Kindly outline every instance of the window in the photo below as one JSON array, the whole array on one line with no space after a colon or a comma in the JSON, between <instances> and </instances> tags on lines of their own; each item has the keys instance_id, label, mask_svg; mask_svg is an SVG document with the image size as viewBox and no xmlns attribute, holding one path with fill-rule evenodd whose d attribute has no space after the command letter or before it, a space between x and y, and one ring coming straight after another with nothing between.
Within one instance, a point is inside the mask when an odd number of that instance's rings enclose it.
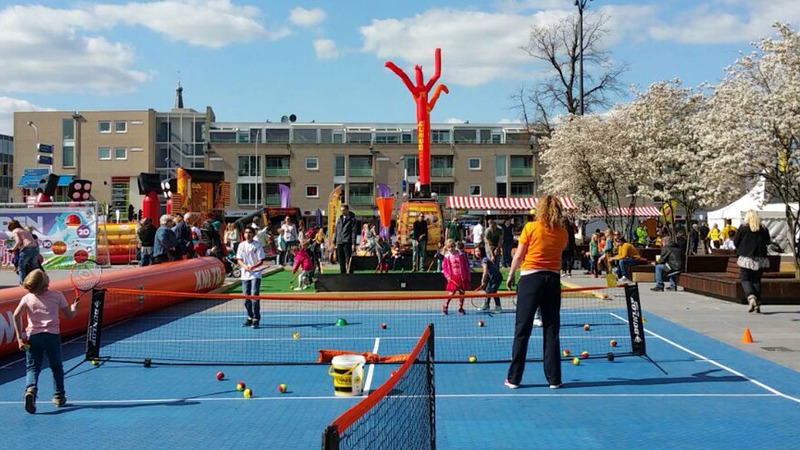
<instances>
[{"instance_id":1,"label":"window","mask_svg":"<svg viewBox=\"0 0 800 450\"><path fill-rule=\"evenodd\" d=\"M481 196L481 186L479 185L470 185L469 188L469 195L472 196Z\"/></svg>"},{"instance_id":2,"label":"window","mask_svg":"<svg viewBox=\"0 0 800 450\"><path fill-rule=\"evenodd\" d=\"M533 156L510 156L510 176L534 176L533 163Z\"/></svg>"},{"instance_id":3,"label":"window","mask_svg":"<svg viewBox=\"0 0 800 450\"><path fill-rule=\"evenodd\" d=\"M318 162L318 158L315 157L305 158L305 164L306 170L315 170L313 171L319 170Z\"/></svg>"},{"instance_id":4,"label":"window","mask_svg":"<svg viewBox=\"0 0 800 450\"><path fill-rule=\"evenodd\" d=\"M256 205L261 204L261 184L237 184L237 203L240 205Z\"/></svg>"},{"instance_id":5,"label":"window","mask_svg":"<svg viewBox=\"0 0 800 450\"><path fill-rule=\"evenodd\" d=\"M334 177L345 177L345 155L334 155Z\"/></svg>"},{"instance_id":6,"label":"window","mask_svg":"<svg viewBox=\"0 0 800 450\"><path fill-rule=\"evenodd\" d=\"M372 156L350 156L349 161L349 176L354 177L368 177L373 176L372 169Z\"/></svg>"},{"instance_id":7,"label":"window","mask_svg":"<svg viewBox=\"0 0 800 450\"><path fill-rule=\"evenodd\" d=\"M431 144L446 144L450 143L450 130L431 130Z\"/></svg>"},{"instance_id":8,"label":"window","mask_svg":"<svg viewBox=\"0 0 800 450\"><path fill-rule=\"evenodd\" d=\"M98 150L98 159L101 160L111 160L111 151L110 147L99 147Z\"/></svg>"},{"instance_id":9,"label":"window","mask_svg":"<svg viewBox=\"0 0 800 450\"><path fill-rule=\"evenodd\" d=\"M510 197L532 197L534 194L534 182L516 182L510 184Z\"/></svg>"},{"instance_id":10,"label":"window","mask_svg":"<svg viewBox=\"0 0 800 450\"><path fill-rule=\"evenodd\" d=\"M114 129L116 133L126 133L127 131L127 122L125 121L115 121L114 124Z\"/></svg>"},{"instance_id":11,"label":"window","mask_svg":"<svg viewBox=\"0 0 800 450\"><path fill-rule=\"evenodd\" d=\"M75 123L74 119L62 119L62 140L70 140L74 139L74 123Z\"/></svg>"},{"instance_id":12,"label":"window","mask_svg":"<svg viewBox=\"0 0 800 450\"><path fill-rule=\"evenodd\" d=\"M370 183L349 183L349 203L352 205L358 205L362 206L373 205L374 200L373 191L373 185Z\"/></svg>"},{"instance_id":13,"label":"window","mask_svg":"<svg viewBox=\"0 0 800 450\"><path fill-rule=\"evenodd\" d=\"M453 156L432 156L431 158L430 177L454 177L453 168Z\"/></svg>"},{"instance_id":14,"label":"window","mask_svg":"<svg viewBox=\"0 0 800 450\"><path fill-rule=\"evenodd\" d=\"M266 184L264 190L265 193L264 198L264 204L267 205L277 206L280 205L280 192L278 184Z\"/></svg>"},{"instance_id":15,"label":"window","mask_svg":"<svg viewBox=\"0 0 800 450\"><path fill-rule=\"evenodd\" d=\"M497 183L496 186L496 193L497 197L503 198L508 197L507 192L507 187L506 183Z\"/></svg>"},{"instance_id":16,"label":"window","mask_svg":"<svg viewBox=\"0 0 800 450\"><path fill-rule=\"evenodd\" d=\"M404 155L404 169L407 170L407 174L409 177L418 176L418 157L415 153L414 155Z\"/></svg>"},{"instance_id":17,"label":"window","mask_svg":"<svg viewBox=\"0 0 800 450\"><path fill-rule=\"evenodd\" d=\"M115 147L114 150L114 159L119 160L126 160L127 158L127 148L121 147Z\"/></svg>"},{"instance_id":18,"label":"window","mask_svg":"<svg viewBox=\"0 0 800 450\"><path fill-rule=\"evenodd\" d=\"M481 168L481 159L479 158L468 158L468 168L471 170L480 170Z\"/></svg>"},{"instance_id":19,"label":"window","mask_svg":"<svg viewBox=\"0 0 800 450\"><path fill-rule=\"evenodd\" d=\"M316 185L310 185L306 186L306 195L305 193L306 198L319 198L319 187Z\"/></svg>"},{"instance_id":20,"label":"window","mask_svg":"<svg viewBox=\"0 0 800 450\"><path fill-rule=\"evenodd\" d=\"M502 177L507 175L506 164L506 155L495 155L495 177Z\"/></svg>"},{"instance_id":21,"label":"window","mask_svg":"<svg viewBox=\"0 0 800 450\"><path fill-rule=\"evenodd\" d=\"M111 131L111 122L109 121L99 121L98 124L98 131L101 133L110 133Z\"/></svg>"},{"instance_id":22,"label":"window","mask_svg":"<svg viewBox=\"0 0 800 450\"><path fill-rule=\"evenodd\" d=\"M70 145L64 145L62 151L62 168L75 168L75 150L74 146Z\"/></svg>"},{"instance_id":23,"label":"window","mask_svg":"<svg viewBox=\"0 0 800 450\"><path fill-rule=\"evenodd\" d=\"M254 177L259 175L259 160L261 159L253 155L238 155L238 166L237 173L239 177L246 177L250 176Z\"/></svg>"},{"instance_id":24,"label":"window","mask_svg":"<svg viewBox=\"0 0 800 450\"><path fill-rule=\"evenodd\" d=\"M317 143L317 129L294 129L293 132L292 141L295 143Z\"/></svg>"},{"instance_id":25,"label":"window","mask_svg":"<svg viewBox=\"0 0 800 450\"><path fill-rule=\"evenodd\" d=\"M265 162L266 176L276 177L274 176L288 176L290 167L288 162L290 161L288 156L267 156Z\"/></svg>"}]
</instances>

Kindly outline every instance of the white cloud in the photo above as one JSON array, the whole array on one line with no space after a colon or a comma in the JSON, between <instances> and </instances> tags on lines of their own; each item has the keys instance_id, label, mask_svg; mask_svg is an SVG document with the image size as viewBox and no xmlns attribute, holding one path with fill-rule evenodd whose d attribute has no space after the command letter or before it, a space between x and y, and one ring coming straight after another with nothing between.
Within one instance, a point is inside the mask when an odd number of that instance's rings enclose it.
<instances>
[{"instance_id":1,"label":"white cloud","mask_svg":"<svg viewBox=\"0 0 800 450\"><path fill-rule=\"evenodd\" d=\"M314 47L315 53L317 58L321 60L334 59L339 56L339 52L335 42L329 39L318 39L314 41Z\"/></svg>"},{"instance_id":2,"label":"white cloud","mask_svg":"<svg viewBox=\"0 0 800 450\"><path fill-rule=\"evenodd\" d=\"M320 8L307 9L300 7L296 7L291 10L289 20L294 24L306 28L311 28L317 26L326 19L326 13Z\"/></svg>"},{"instance_id":3,"label":"white cloud","mask_svg":"<svg viewBox=\"0 0 800 450\"><path fill-rule=\"evenodd\" d=\"M522 124L522 121L519 119L514 119L502 118L496 123L503 124L513 124L515 125Z\"/></svg>"},{"instance_id":4,"label":"white cloud","mask_svg":"<svg viewBox=\"0 0 800 450\"><path fill-rule=\"evenodd\" d=\"M13 115L15 111L36 111L53 110L50 108L39 107L25 100L2 96L0 96L0 134L13 135Z\"/></svg>"},{"instance_id":5,"label":"white cloud","mask_svg":"<svg viewBox=\"0 0 800 450\"><path fill-rule=\"evenodd\" d=\"M795 0L705 0L690 10L677 15L670 23L659 23L649 28L649 35L656 40L673 41L692 44L703 44L749 42L773 34L771 27L775 21L797 23L800 19L800 3Z\"/></svg>"},{"instance_id":6,"label":"white cloud","mask_svg":"<svg viewBox=\"0 0 800 450\"><path fill-rule=\"evenodd\" d=\"M537 77L535 60L520 48L528 43L531 26L554 24L575 11L568 9L557 9L525 15L450 9L431 9L408 18L373 20L369 25L359 28L364 42L362 50L392 60L409 72L415 63L423 65L426 77L432 76L434 48L442 48L443 82L468 86L474 86L500 79L529 79ZM614 14L618 19L612 18L609 24L611 35L608 44L621 41L630 30L642 28L641 21L652 16L653 8L633 5L608 8L605 14Z\"/></svg>"}]
</instances>

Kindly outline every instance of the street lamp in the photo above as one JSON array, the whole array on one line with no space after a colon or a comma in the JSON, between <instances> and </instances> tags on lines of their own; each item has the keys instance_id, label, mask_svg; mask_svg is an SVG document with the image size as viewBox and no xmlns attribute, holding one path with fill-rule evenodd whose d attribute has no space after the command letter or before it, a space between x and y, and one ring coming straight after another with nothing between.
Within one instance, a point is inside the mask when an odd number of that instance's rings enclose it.
<instances>
[{"instance_id":1,"label":"street lamp","mask_svg":"<svg viewBox=\"0 0 800 450\"><path fill-rule=\"evenodd\" d=\"M580 107L580 115L584 115L585 110L584 105L584 48L583 25L583 14L588 2L593 0L575 0L574 4L578 7L579 17L579 33L580 49L579 62L580 72L579 85Z\"/></svg>"}]
</instances>

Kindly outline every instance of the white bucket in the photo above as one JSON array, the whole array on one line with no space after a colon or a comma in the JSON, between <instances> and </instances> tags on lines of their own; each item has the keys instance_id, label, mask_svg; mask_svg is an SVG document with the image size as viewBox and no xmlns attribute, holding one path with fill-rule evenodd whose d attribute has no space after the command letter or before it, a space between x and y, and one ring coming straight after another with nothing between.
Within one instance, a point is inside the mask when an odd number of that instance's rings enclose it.
<instances>
[{"instance_id":1,"label":"white bucket","mask_svg":"<svg viewBox=\"0 0 800 450\"><path fill-rule=\"evenodd\" d=\"M333 357L331 366L328 372L333 378L334 392L335 396L357 396L363 394L364 382L364 367L366 360L362 355L340 355Z\"/></svg>"}]
</instances>

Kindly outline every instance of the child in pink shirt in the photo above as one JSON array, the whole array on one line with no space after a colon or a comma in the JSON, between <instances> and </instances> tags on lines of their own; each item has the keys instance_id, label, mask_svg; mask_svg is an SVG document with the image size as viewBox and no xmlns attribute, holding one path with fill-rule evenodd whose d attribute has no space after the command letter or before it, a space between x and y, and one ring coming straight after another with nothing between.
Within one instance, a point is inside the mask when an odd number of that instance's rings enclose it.
<instances>
[{"instance_id":1,"label":"child in pink shirt","mask_svg":"<svg viewBox=\"0 0 800 450\"><path fill-rule=\"evenodd\" d=\"M38 381L44 356L47 356L54 380L54 394L52 399L56 406L60 407L66 404L61 348L59 310L69 319L77 315L77 300L70 306L61 292L48 290L49 278L42 270L36 269L27 274L22 286L29 291L21 300L13 314L14 326L19 348L26 352L26 388L23 398L26 411L32 414L36 412L36 401ZM23 330L22 314L27 312L27 327Z\"/></svg>"},{"instance_id":2,"label":"child in pink shirt","mask_svg":"<svg viewBox=\"0 0 800 450\"><path fill-rule=\"evenodd\" d=\"M298 276L298 286L294 290L300 290L305 289L310 286L314 270L314 260L309 250L309 241L304 239L301 243L300 247L296 252L294 256L294 263L292 273L295 274L299 268L301 273Z\"/></svg>"},{"instance_id":3,"label":"child in pink shirt","mask_svg":"<svg viewBox=\"0 0 800 450\"><path fill-rule=\"evenodd\" d=\"M442 263L442 271L447 281L446 289L449 294L442 307L443 314L448 314L449 303L456 292L463 295L470 285L470 269L467 261L465 257L460 251L456 249L455 242L451 239L447 239L444 247L446 252ZM462 315L466 314L463 308L464 301L464 297L459 297L459 305L458 314Z\"/></svg>"}]
</instances>

